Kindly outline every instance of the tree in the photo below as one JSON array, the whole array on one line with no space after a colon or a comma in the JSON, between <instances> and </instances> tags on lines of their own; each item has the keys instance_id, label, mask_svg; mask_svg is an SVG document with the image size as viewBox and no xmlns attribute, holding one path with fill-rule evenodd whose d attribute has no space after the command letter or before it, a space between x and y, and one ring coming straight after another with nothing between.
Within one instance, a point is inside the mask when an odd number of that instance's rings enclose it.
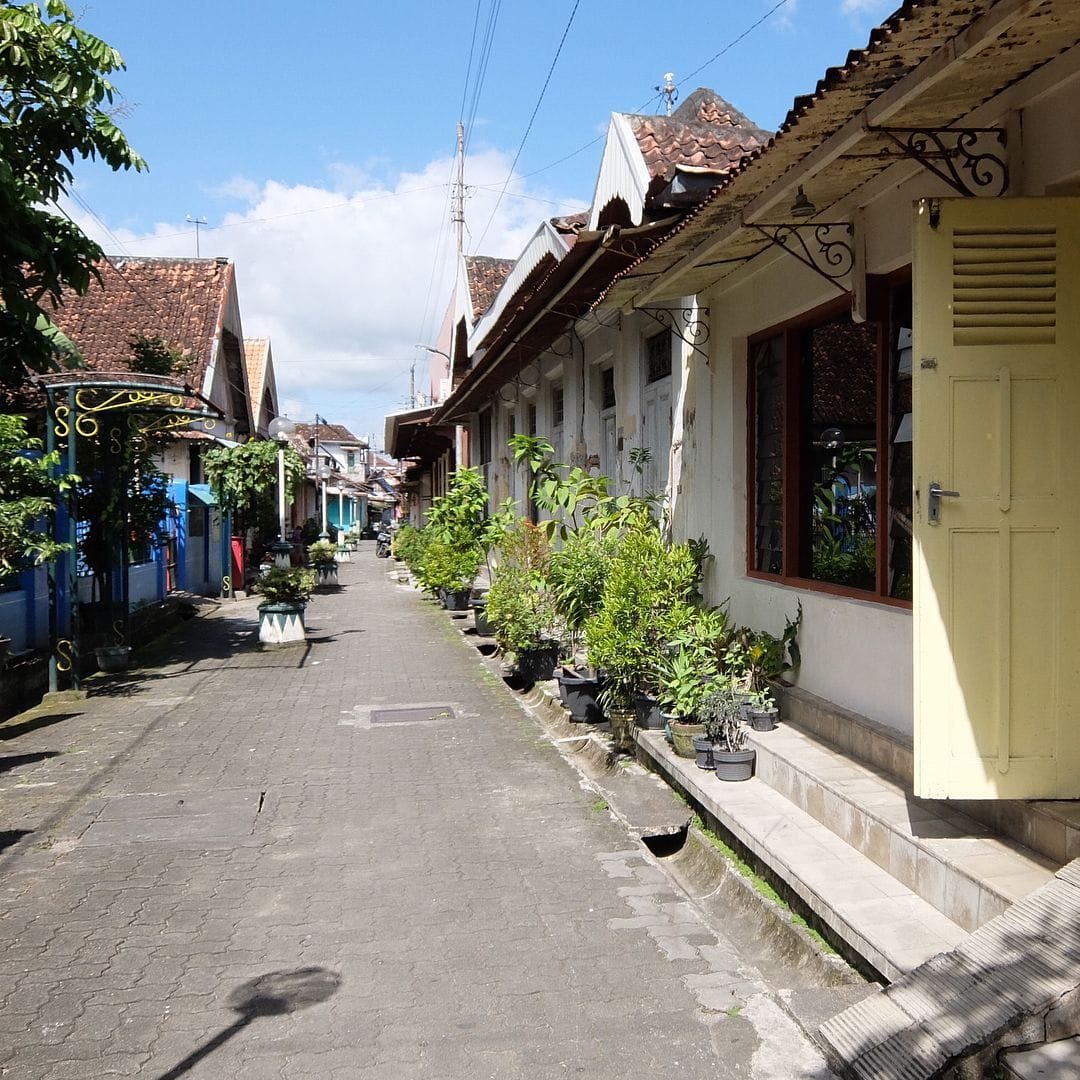
<instances>
[{"instance_id":1,"label":"tree","mask_svg":"<svg viewBox=\"0 0 1080 1080\"><path fill-rule=\"evenodd\" d=\"M207 478L224 506L234 515L234 532L253 525L268 533L276 532L275 504L278 444L272 441L255 440L233 447L225 447L206 452L203 461ZM290 445L284 448L287 490L294 492L299 488L305 474L304 460Z\"/></svg>"},{"instance_id":2,"label":"tree","mask_svg":"<svg viewBox=\"0 0 1080 1080\"><path fill-rule=\"evenodd\" d=\"M75 157L102 160L114 170L147 167L109 115L116 91L106 76L125 67L118 51L75 24L71 9L61 0L46 0L44 12L38 3L15 4L0 0L0 383L15 387L27 379L28 369L39 372L56 369L60 357L71 367L73 356L57 341L43 301L59 302L65 289L83 295L100 275L96 265L103 257L102 249L68 219L44 208L69 191Z\"/></svg>"},{"instance_id":3,"label":"tree","mask_svg":"<svg viewBox=\"0 0 1080 1080\"><path fill-rule=\"evenodd\" d=\"M0 579L26 567L47 561L70 546L53 540L49 533L39 526L42 521L51 517L63 491L67 488L72 478L59 479L52 474L59 461L59 453L43 455L40 441L28 436L24 417L0 414Z\"/></svg>"}]
</instances>

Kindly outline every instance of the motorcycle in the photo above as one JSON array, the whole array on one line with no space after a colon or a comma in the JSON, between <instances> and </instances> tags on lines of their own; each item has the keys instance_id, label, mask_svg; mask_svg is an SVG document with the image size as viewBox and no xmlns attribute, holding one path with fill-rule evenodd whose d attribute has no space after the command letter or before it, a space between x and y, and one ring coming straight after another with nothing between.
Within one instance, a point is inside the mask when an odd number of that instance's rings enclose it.
<instances>
[{"instance_id":1,"label":"motorcycle","mask_svg":"<svg viewBox=\"0 0 1080 1080\"><path fill-rule=\"evenodd\" d=\"M377 533L375 552L377 557L381 558L385 558L389 557L391 553L392 537L392 530L388 524L381 524Z\"/></svg>"}]
</instances>

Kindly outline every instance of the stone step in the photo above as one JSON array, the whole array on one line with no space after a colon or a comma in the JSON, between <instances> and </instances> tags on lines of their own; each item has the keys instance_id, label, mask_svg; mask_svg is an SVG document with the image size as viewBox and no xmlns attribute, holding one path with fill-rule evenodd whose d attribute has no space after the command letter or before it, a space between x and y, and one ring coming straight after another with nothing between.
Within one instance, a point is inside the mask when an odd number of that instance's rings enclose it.
<instances>
[{"instance_id":1,"label":"stone step","mask_svg":"<svg viewBox=\"0 0 1080 1080\"><path fill-rule=\"evenodd\" d=\"M1045 857L1000 836L946 802L919 800L898 781L876 768L858 762L789 723L783 723L772 732L749 734L757 750L756 777L791 801L963 929L972 932L1050 879L1058 867Z\"/></svg>"},{"instance_id":2,"label":"stone step","mask_svg":"<svg viewBox=\"0 0 1080 1080\"><path fill-rule=\"evenodd\" d=\"M954 950L935 957L876 994L844 1010L819 1028L819 1038L846 1075L861 1080L928 1080L961 1063L967 1063L963 1075L991 1075L1003 1047L1058 1041L1075 1033L1080 1022L1080 861L1070 864L1006 912L966 937ZM1044 1047L1028 1058L1018 1052L1006 1066L1006 1075L1025 1077L1045 1076L1060 1079L1078 1075L1057 1066L1076 1065L1076 1042Z\"/></svg>"},{"instance_id":3,"label":"stone step","mask_svg":"<svg viewBox=\"0 0 1080 1080\"><path fill-rule=\"evenodd\" d=\"M674 756L662 732L638 731L637 743L644 760L693 802L701 807L797 895L837 940L890 981L919 966L930 957L954 947L967 936L965 931L909 888L759 777L737 783L722 783L714 773L696 768L694 762Z\"/></svg>"}]
</instances>

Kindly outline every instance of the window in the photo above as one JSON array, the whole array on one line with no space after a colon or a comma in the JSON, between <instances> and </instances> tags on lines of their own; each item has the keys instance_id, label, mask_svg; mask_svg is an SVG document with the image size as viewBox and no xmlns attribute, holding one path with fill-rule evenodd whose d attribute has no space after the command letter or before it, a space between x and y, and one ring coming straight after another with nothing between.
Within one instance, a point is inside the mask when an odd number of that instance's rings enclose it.
<instances>
[{"instance_id":1,"label":"window","mask_svg":"<svg viewBox=\"0 0 1080 1080\"><path fill-rule=\"evenodd\" d=\"M670 376L672 372L672 360L671 335L666 330L648 338L645 343L646 359L646 383L650 384Z\"/></svg>"},{"instance_id":2,"label":"window","mask_svg":"<svg viewBox=\"0 0 1080 1080\"><path fill-rule=\"evenodd\" d=\"M478 457L480 466L488 465L492 458L492 416L490 410L485 410L478 415Z\"/></svg>"},{"instance_id":3,"label":"window","mask_svg":"<svg viewBox=\"0 0 1080 1080\"><path fill-rule=\"evenodd\" d=\"M356 465L356 452L351 450L346 452L346 467L349 472L355 471Z\"/></svg>"},{"instance_id":4,"label":"window","mask_svg":"<svg viewBox=\"0 0 1080 1080\"><path fill-rule=\"evenodd\" d=\"M564 421L564 391L561 383L552 384L551 393L551 403L552 427L558 427L562 425Z\"/></svg>"},{"instance_id":5,"label":"window","mask_svg":"<svg viewBox=\"0 0 1080 1080\"><path fill-rule=\"evenodd\" d=\"M614 370L611 365L600 370L600 406L603 410L615 408L616 404Z\"/></svg>"},{"instance_id":6,"label":"window","mask_svg":"<svg viewBox=\"0 0 1080 1080\"><path fill-rule=\"evenodd\" d=\"M878 320L857 325L848 314L828 315L753 338L748 355L750 440L749 570L756 574L818 582L831 589L905 600L911 599L910 284L878 283L873 310Z\"/></svg>"}]
</instances>

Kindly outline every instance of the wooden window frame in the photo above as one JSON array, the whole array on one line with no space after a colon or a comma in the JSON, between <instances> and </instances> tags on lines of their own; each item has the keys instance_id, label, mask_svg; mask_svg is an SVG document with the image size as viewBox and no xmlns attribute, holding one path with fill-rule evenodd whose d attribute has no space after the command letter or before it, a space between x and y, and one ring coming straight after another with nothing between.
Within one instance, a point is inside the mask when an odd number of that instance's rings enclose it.
<instances>
[{"instance_id":1,"label":"wooden window frame","mask_svg":"<svg viewBox=\"0 0 1080 1080\"><path fill-rule=\"evenodd\" d=\"M803 333L851 312L851 296L830 302L748 337L745 354L746 386L746 574L747 578L909 610L913 602L889 596L889 497L891 376L889 330L889 302L894 289L911 282L910 266L890 275L868 276L868 321L876 325L876 446L878 478L875 491L876 549L875 587L871 591L811 578L790 569L808 565L804 546L809 541L799 513L809 463L803 443L801 355ZM756 379L751 360L756 346L779 335L784 337L785 374L784 397L782 574L756 570L757 481L756 476L757 434Z\"/></svg>"}]
</instances>

